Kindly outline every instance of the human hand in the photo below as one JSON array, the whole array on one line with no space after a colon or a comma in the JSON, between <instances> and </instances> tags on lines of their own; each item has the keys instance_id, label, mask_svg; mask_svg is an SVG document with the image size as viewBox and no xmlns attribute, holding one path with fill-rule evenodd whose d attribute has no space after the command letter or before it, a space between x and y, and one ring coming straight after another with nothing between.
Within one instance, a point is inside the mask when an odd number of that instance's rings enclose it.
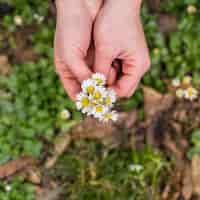
<instances>
[{"instance_id":1,"label":"human hand","mask_svg":"<svg viewBox=\"0 0 200 200\"><path fill-rule=\"evenodd\" d=\"M141 0L106 0L97 17L94 28L95 56L94 71L99 72L105 74L108 80L108 84L115 90L119 97L127 97L131 96L134 92L141 78L150 66L150 62L149 55L142 26L140 19L140 10ZM122 60L122 73L117 81L116 79L117 71L111 66L114 59L118 59Z\"/></svg>"},{"instance_id":2,"label":"human hand","mask_svg":"<svg viewBox=\"0 0 200 200\"><path fill-rule=\"evenodd\" d=\"M59 75L63 85L66 91L71 98L75 100L77 94L80 90L80 83L84 80L90 77L91 71L86 61L87 57L92 57L87 55L91 40L92 30L92 26L98 11L100 8L102 0L91 0L93 1L85 0L56 0L57 18L55 38L55 45L54 43L55 50L54 54L55 60L56 70Z\"/></svg>"}]
</instances>

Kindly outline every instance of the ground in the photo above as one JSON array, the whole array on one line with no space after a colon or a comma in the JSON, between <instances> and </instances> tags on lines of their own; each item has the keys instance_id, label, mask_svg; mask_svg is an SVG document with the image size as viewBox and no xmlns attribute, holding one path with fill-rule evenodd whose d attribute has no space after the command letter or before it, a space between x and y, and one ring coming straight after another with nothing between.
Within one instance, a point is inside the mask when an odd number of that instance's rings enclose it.
<instances>
[{"instance_id":1,"label":"ground","mask_svg":"<svg viewBox=\"0 0 200 200\"><path fill-rule=\"evenodd\" d=\"M181 200L200 200L200 104L199 93L194 99L188 99L187 95L182 96L181 91L187 91L191 87L198 92L200 88L200 67L199 63L200 51L200 43L198 39L200 30L199 21L200 17L198 0L176 0L172 1L146 0L143 5L142 12L142 18L151 56L152 65L150 70L144 77L136 93L130 99L120 100L115 107L121 113L118 122L105 124L99 123L93 119L87 118L77 111L75 105L67 96L55 72L53 61L53 39L55 27L55 7L47 1L36 1L28 3L24 0L10 0L0 4L0 146L0 200L90 200L94 199L105 200ZM67 109L71 116L67 119L61 116L62 111ZM195 96L193 89L191 96Z\"/></svg>"}]
</instances>

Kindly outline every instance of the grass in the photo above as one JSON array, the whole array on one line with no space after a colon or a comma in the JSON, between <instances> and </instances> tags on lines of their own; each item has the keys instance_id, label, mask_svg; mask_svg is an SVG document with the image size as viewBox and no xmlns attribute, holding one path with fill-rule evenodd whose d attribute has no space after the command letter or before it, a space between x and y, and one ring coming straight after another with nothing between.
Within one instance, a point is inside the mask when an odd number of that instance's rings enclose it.
<instances>
[{"instance_id":1,"label":"grass","mask_svg":"<svg viewBox=\"0 0 200 200\"><path fill-rule=\"evenodd\" d=\"M0 76L0 99L0 165L22 155L31 155L39 157L43 149L43 144L39 138L43 137L51 143L54 140L55 132L63 132L68 129L69 125L75 121L79 121L83 117L76 110L74 105L65 93L54 70L53 57L53 38L55 27L55 20L48 15L48 1L32 1L28 4L26 0L10 0L9 3L15 8L13 12L3 17L0 24L2 32L0 38L4 38L4 34L11 33L8 40L0 40L0 49L12 51L16 51L17 47L16 39L13 35L21 29L14 22L14 18L17 14L23 18L23 27L35 27L36 32L23 36L28 39L31 46L37 54L37 60L33 62L31 61L12 63L12 73L8 76ZM93 199L110 200L114 199L125 200L133 199L138 200L148 199L149 195L156 199L159 193L159 187L161 176L165 168L166 163L163 155L148 147L140 151L130 150L115 150L109 151L107 156L103 156L103 147L94 142L82 143L78 144L81 146L72 147L67 154L61 156L55 170L52 174L56 174L55 179L59 177L62 181L65 189L65 193L71 200L88 200ZM198 39L200 30L199 21L200 17L198 13L188 13L186 8L190 5L194 5L199 10L198 0L178 0L172 1L168 0L161 4L160 12L166 12L177 16L178 22L176 31L169 34L164 34L160 31L156 22L159 17L158 13L151 14L145 5L142 12L142 18L147 39L149 45L152 63L151 69L143 78L142 83L152 87L162 92L166 92L166 87L164 79L171 79L175 77L182 77L186 74L192 74L195 86L200 88L199 70L200 44ZM0 182L0 199L5 200L28 200L34 199L33 194L32 186L22 180L11 179L9 184L13 187L11 192L6 191L4 182ZM135 95L126 101L122 102L121 106L123 110L127 111L135 107L139 108L140 118L144 119L143 102L143 96L140 88ZM67 121L61 119L59 113L64 109L69 109L72 114L72 118ZM131 172L129 169L129 164L140 164L145 168L139 173ZM36 13L45 17L45 23L40 23L32 17ZM85 151L81 153L82 144Z\"/></svg>"},{"instance_id":2,"label":"grass","mask_svg":"<svg viewBox=\"0 0 200 200\"><path fill-rule=\"evenodd\" d=\"M75 146L68 150L68 151L65 155L61 156L55 168L49 172L51 177L54 177L60 181L63 185L64 194L63 200L64 200L66 196L70 199L83 200L102 199L106 200L115 199L120 200L124 199L145 200L150 196L155 199L158 199L160 178L159 178L163 169L167 167L167 162L163 159L162 155L151 148L147 147L141 151L120 149L118 150L111 150L105 153L105 147L98 144L99 143L92 142L78 141ZM138 170L131 170L131 165L142 167Z\"/></svg>"}]
</instances>

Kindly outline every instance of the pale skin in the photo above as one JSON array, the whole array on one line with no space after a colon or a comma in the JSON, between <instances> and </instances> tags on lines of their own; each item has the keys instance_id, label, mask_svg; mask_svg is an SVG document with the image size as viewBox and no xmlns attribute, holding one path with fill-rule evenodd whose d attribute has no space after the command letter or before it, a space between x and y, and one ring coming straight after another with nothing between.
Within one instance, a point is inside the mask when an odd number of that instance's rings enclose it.
<instances>
[{"instance_id":1,"label":"pale skin","mask_svg":"<svg viewBox=\"0 0 200 200\"><path fill-rule=\"evenodd\" d=\"M114 89L119 97L130 97L136 89L141 78L150 66L150 60L142 25L140 19L140 12L141 0L60 0L56 0L57 14L57 21L55 39L55 58L56 70L59 75L63 85L66 91L71 98L75 101L77 93L80 91L80 86L82 81L89 78L93 72L98 72L105 74L108 80L108 86ZM116 68L112 67L112 62L116 59L120 59L122 62L122 72L119 77L116 76L117 72Z\"/></svg>"}]
</instances>

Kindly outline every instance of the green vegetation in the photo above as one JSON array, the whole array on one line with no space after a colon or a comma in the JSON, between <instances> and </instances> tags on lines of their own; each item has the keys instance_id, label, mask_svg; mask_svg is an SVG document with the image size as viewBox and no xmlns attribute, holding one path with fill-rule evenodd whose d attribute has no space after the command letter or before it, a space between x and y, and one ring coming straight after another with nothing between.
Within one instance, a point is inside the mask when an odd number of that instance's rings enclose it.
<instances>
[{"instance_id":1,"label":"green vegetation","mask_svg":"<svg viewBox=\"0 0 200 200\"><path fill-rule=\"evenodd\" d=\"M78 121L82 119L82 115L76 111L74 104L66 95L54 70L53 57L53 38L55 26L55 19L49 16L48 6L49 2L37 0L27 2L27 0L11 0L7 2L15 8L13 12L3 17L0 26L2 33L0 33L0 49L5 47L13 51L17 49L15 38L12 34L6 44L1 40L3 33L11 32L16 33L21 27L16 25L14 21L15 16L19 15L23 19L22 27L34 27L36 31L32 34L24 35L29 41L31 48L33 48L37 55L36 61L31 61L12 63L12 73L8 76L0 75L0 165L6 162L22 155L32 155L38 157L42 154L43 146L41 138L45 138L48 142L52 142L56 132L62 132L68 129L71 123ZM70 150L68 154L61 157L58 164L56 172L66 184L66 194L73 199L81 200L100 199L102 200L123 199L147 200L147 195L155 195L159 185L159 176L165 166L165 162L162 155L153 150L147 148L141 151L136 151L112 150L105 158L101 158L98 151L99 146L95 143L87 143L89 149L86 153L85 158L78 154L76 148ZM199 75L200 69L199 61L200 55L200 44L199 40L200 24L199 25L200 17L199 13L188 12L188 6L192 5L199 9L199 0L168 0L161 4L160 12L166 12L177 16L177 24L176 31L168 33L162 33L159 29L157 22L160 17L158 13L154 14L150 13L145 4L142 11L142 18L150 50L152 62L151 70L144 77L141 83L152 87L162 92L166 92L166 87L164 79L170 79L174 77L182 77L186 74L192 74L194 82L197 88L200 88L200 79ZM0 182L0 200L30 200L34 199L32 186L22 180L11 180L10 184L12 189L10 192L5 190L6 183ZM127 100L120 103L123 110L128 111L135 107L140 109L139 115L142 120L144 118L143 103L143 95L140 88L134 96ZM190 158L196 151L199 155L200 150L199 139L199 129L192 134L192 142L194 146L189 153ZM130 164L141 164L144 168L140 173L132 172L128 169ZM72 113L72 117L67 121L60 118L60 113L63 109L67 109ZM44 16L44 22L39 22L33 17L36 13L40 16ZM94 168L95 172L89 172L91 165Z\"/></svg>"},{"instance_id":2,"label":"green vegetation","mask_svg":"<svg viewBox=\"0 0 200 200\"><path fill-rule=\"evenodd\" d=\"M59 177L59 180L62 181L65 186L64 190L66 195L70 199L83 200L87 199L88 200L96 199L101 200L108 200L115 199L120 200L124 199L141 200L147 200L149 195L156 199L159 190L158 186L160 182L159 176L162 170L166 167L166 163L163 159L161 154L152 150L151 148L147 147L143 150L139 151L116 150L105 153L105 147L97 144L93 142L87 143L80 141L76 146L68 150L69 152L61 157L55 169L50 172L51 176Z\"/></svg>"},{"instance_id":3,"label":"green vegetation","mask_svg":"<svg viewBox=\"0 0 200 200\"><path fill-rule=\"evenodd\" d=\"M193 156L196 155L200 155L200 129L197 129L193 131L191 137L191 142L193 145L193 147L189 150L188 155L188 156L191 160Z\"/></svg>"},{"instance_id":4,"label":"green vegetation","mask_svg":"<svg viewBox=\"0 0 200 200\"><path fill-rule=\"evenodd\" d=\"M0 182L0 199L3 200L35 200L34 189L33 185L32 185L29 183L24 182L23 179L19 178L15 178L14 180L6 182Z\"/></svg>"}]
</instances>

